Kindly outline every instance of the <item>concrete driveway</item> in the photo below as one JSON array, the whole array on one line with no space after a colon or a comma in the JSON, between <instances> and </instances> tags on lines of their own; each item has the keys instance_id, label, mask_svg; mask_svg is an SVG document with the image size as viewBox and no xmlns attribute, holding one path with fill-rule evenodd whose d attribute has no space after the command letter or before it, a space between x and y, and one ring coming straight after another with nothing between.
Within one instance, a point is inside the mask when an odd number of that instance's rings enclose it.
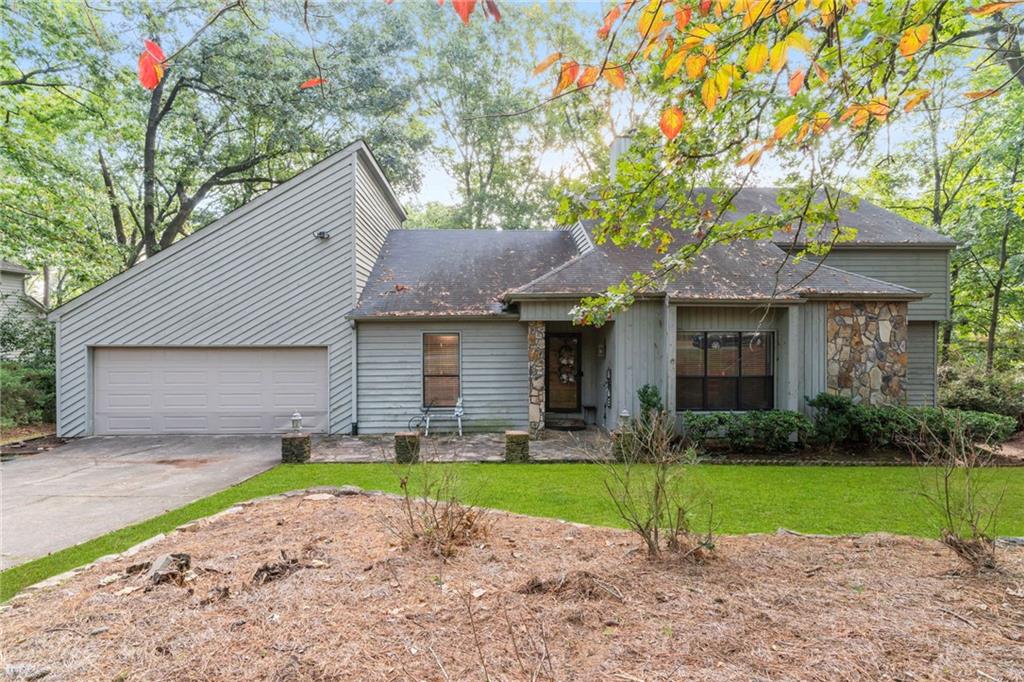
<instances>
[{"instance_id":1,"label":"concrete driveway","mask_svg":"<svg viewBox=\"0 0 1024 682\"><path fill-rule=\"evenodd\" d=\"M280 438L276 436L111 436L77 439L46 453L19 457L0 464L0 491L2 495L2 517L0 521L0 567L7 568L93 538L199 499L261 472L280 462Z\"/></svg>"}]
</instances>

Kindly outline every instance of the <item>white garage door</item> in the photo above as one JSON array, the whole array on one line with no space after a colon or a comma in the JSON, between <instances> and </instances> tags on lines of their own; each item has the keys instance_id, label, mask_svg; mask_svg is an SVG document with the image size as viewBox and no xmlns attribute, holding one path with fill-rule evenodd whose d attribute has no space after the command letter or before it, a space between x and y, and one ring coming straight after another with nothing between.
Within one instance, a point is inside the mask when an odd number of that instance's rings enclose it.
<instances>
[{"instance_id":1,"label":"white garage door","mask_svg":"<svg viewBox=\"0 0 1024 682\"><path fill-rule=\"evenodd\" d=\"M241 433L268 433L289 430L291 414L301 412L305 431L324 432L327 425L327 351L321 348L96 348L93 352L93 430L96 434Z\"/></svg>"}]
</instances>

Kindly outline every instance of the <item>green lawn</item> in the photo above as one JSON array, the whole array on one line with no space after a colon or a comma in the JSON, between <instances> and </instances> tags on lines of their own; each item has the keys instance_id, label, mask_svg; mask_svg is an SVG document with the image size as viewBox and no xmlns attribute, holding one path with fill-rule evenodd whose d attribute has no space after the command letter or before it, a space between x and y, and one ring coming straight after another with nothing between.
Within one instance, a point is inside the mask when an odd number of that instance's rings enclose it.
<instances>
[{"instance_id":1,"label":"green lawn","mask_svg":"<svg viewBox=\"0 0 1024 682\"><path fill-rule=\"evenodd\" d=\"M935 536L935 523L920 495L923 480L932 475L928 469L904 467L844 467L703 465L692 469L695 484L714 502L714 515L719 533L771 532L782 526L803 532L836 534L881 531L922 536ZM238 485L149 520L0 573L0 601L6 600L25 586L83 564L105 554L119 552L143 540L196 518L209 515L244 500L309 486L353 484L369 489L398 490L398 469L389 464L312 464L282 465ZM604 473L600 466L589 464L457 464L456 468L464 500L479 505L594 524L621 526L603 487ZM982 472L995 483L989 489L1005 489L997 534L1024 535L1024 468L1003 468Z\"/></svg>"}]
</instances>

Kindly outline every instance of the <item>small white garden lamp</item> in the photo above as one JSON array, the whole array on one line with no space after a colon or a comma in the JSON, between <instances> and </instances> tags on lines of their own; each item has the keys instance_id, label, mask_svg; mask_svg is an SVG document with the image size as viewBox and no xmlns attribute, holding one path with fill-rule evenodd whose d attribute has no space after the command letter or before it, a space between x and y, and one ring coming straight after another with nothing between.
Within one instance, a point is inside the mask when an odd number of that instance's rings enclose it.
<instances>
[{"instance_id":1,"label":"small white garden lamp","mask_svg":"<svg viewBox=\"0 0 1024 682\"><path fill-rule=\"evenodd\" d=\"M291 427L292 431L297 433L302 430L302 415L297 411L291 416Z\"/></svg>"}]
</instances>

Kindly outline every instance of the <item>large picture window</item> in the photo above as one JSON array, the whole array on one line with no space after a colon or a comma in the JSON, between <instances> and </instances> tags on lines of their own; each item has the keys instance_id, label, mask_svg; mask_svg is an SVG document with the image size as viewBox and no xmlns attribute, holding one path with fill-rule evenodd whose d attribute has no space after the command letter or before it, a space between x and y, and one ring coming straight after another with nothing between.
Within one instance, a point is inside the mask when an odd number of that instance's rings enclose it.
<instances>
[{"instance_id":1,"label":"large picture window","mask_svg":"<svg viewBox=\"0 0 1024 682\"><path fill-rule=\"evenodd\" d=\"M768 410L774 407L774 334L769 332L697 332L679 331L677 335L676 362L676 410Z\"/></svg>"},{"instance_id":2,"label":"large picture window","mask_svg":"<svg viewBox=\"0 0 1024 682\"><path fill-rule=\"evenodd\" d=\"M440 407L454 407L460 396L460 338L458 334L427 333L423 335L423 406Z\"/></svg>"}]
</instances>

